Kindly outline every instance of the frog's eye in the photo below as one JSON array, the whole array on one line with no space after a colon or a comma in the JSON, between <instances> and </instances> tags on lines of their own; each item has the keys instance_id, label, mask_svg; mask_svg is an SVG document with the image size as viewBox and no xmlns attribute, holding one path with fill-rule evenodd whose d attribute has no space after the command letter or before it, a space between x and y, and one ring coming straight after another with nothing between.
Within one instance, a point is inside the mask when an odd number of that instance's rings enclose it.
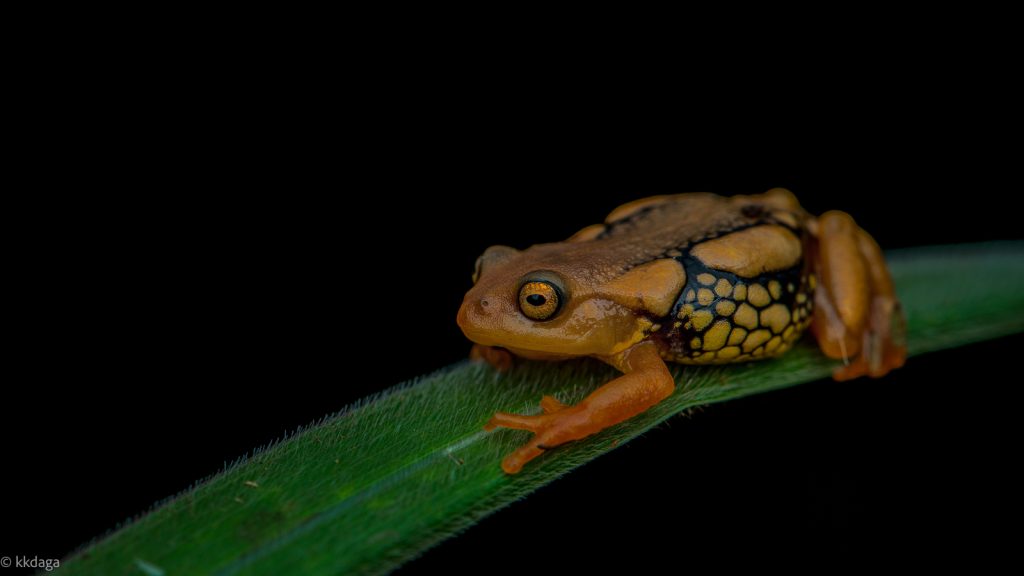
<instances>
[{"instance_id":1,"label":"frog's eye","mask_svg":"<svg viewBox=\"0 0 1024 576\"><path fill-rule=\"evenodd\" d=\"M523 314L529 318L540 321L547 320L556 314L561 304L561 299L559 291L553 284L545 281L528 281L520 288L519 297L519 305Z\"/></svg>"}]
</instances>

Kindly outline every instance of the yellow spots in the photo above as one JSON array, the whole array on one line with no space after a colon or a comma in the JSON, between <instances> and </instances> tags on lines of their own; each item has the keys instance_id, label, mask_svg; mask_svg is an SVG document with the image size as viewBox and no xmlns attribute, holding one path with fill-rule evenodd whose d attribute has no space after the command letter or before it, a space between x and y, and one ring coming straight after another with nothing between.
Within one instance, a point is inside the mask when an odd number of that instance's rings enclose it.
<instances>
[{"instance_id":1,"label":"yellow spots","mask_svg":"<svg viewBox=\"0 0 1024 576\"><path fill-rule=\"evenodd\" d=\"M715 299L714 295L711 290L706 288L702 288L698 290L697 298L698 302L702 305L706 306L711 304Z\"/></svg>"},{"instance_id":2,"label":"yellow spots","mask_svg":"<svg viewBox=\"0 0 1024 576\"><path fill-rule=\"evenodd\" d=\"M746 299L747 293L747 286L743 284L737 284L734 291L733 298L738 301L742 301Z\"/></svg>"},{"instance_id":3,"label":"yellow spots","mask_svg":"<svg viewBox=\"0 0 1024 576\"><path fill-rule=\"evenodd\" d=\"M651 332L656 332L660 330L662 326L661 324L654 324L650 329Z\"/></svg>"},{"instance_id":4,"label":"yellow spots","mask_svg":"<svg viewBox=\"0 0 1024 576\"><path fill-rule=\"evenodd\" d=\"M725 345L730 329L730 323L726 320L719 320L706 333L704 337L704 349L711 351L720 349Z\"/></svg>"},{"instance_id":5,"label":"yellow spots","mask_svg":"<svg viewBox=\"0 0 1024 576\"><path fill-rule=\"evenodd\" d=\"M715 352L706 352L696 357L692 360L697 363L709 363L715 360Z\"/></svg>"},{"instance_id":6,"label":"yellow spots","mask_svg":"<svg viewBox=\"0 0 1024 576\"><path fill-rule=\"evenodd\" d=\"M757 327L758 323L757 313L752 307L745 303L742 303L739 307L734 316L735 323L748 329L753 329Z\"/></svg>"},{"instance_id":7,"label":"yellow spots","mask_svg":"<svg viewBox=\"0 0 1024 576\"><path fill-rule=\"evenodd\" d=\"M741 351L739 347L735 346L731 346L721 349L717 354L717 358L720 360L724 360L728 361L736 358L740 355Z\"/></svg>"},{"instance_id":8,"label":"yellow spots","mask_svg":"<svg viewBox=\"0 0 1024 576\"><path fill-rule=\"evenodd\" d=\"M781 333L786 326L790 321L790 314L785 305L776 303L761 312L760 317L761 325L768 327L776 334Z\"/></svg>"},{"instance_id":9,"label":"yellow spots","mask_svg":"<svg viewBox=\"0 0 1024 576\"><path fill-rule=\"evenodd\" d=\"M729 300L721 300L716 304L715 309L718 315L723 316L729 316L735 311L736 307L735 303Z\"/></svg>"},{"instance_id":10,"label":"yellow spots","mask_svg":"<svg viewBox=\"0 0 1024 576\"><path fill-rule=\"evenodd\" d=\"M770 303L771 299L767 290L761 284L753 284L749 286L748 298L749 302L755 306L762 307Z\"/></svg>"},{"instance_id":11,"label":"yellow spots","mask_svg":"<svg viewBox=\"0 0 1024 576\"><path fill-rule=\"evenodd\" d=\"M691 315L691 319L693 327L696 331L704 330L712 321L714 317L710 311L706 310L700 310L695 312Z\"/></svg>"},{"instance_id":12,"label":"yellow spots","mask_svg":"<svg viewBox=\"0 0 1024 576\"><path fill-rule=\"evenodd\" d=\"M743 351L749 353L771 338L771 332L765 329L761 329L750 333L744 341L742 345Z\"/></svg>"},{"instance_id":13,"label":"yellow spots","mask_svg":"<svg viewBox=\"0 0 1024 576\"><path fill-rule=\"evenodd\" d=\"M672 359L685 364L726 364L777 356L792 348L812 321L813 293L809 291L810 275L798 277L795 270L767 277L759 275L740 278L724 278L713 269L689 275L689 286L683 289L685 295L679 305L678 316L672 327L674 331ZM662 332L668 331L669 325L665 323Z\"/></svg>"},{"instance_id":14,"label":"yellow spots","mask_svg":"<svg viewBox=\"0 0 1024 576\"><path fill-rule=\"evenodd\" d=\"M816 289L817 285L817 281L816 276L817 275L811 274L808 279L809 285L811 290L812 290Z\"/></svg>"},{"instance_id":15,"label":"yellow spots","mask_svg":"<svg viewBox=\"0 0 1024 576\"><path fill-rule=\"evenodd\" d=\"M715 293L719 296L723 298L728 297L731 293L733 289L731 283L727 280L723 278L718 281L714 289Z\"/></svg>"}]
</instances>

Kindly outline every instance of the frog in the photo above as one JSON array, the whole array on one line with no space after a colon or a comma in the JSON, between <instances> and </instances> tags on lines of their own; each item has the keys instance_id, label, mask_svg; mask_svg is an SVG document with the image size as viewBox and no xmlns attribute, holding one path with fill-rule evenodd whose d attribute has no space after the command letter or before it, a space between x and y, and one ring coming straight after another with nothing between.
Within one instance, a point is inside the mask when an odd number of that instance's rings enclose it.
<instances>
[{"instance_id":1,"label":"frog","mask_svg":"<svg viewBox=\"0 0 1024 576\"><path fill-rule=\"evenodd\" d=\"M785 353L809 332L825 356L840 361L832 376L838 382L864 376L878 378L905 364L905 321L891 276L878 243L844 211L828 211L816 217L806 212L792 192L779 187L761 194L724 196L706 192L651 196L615 208L602 223L587 226L563 242L537 244L523 250L501 245L488 248L477 260L472 285L458 311L457 324L473 344L470 357L507 371L516 359L558 361L587 357L605 362L621 373L572 406L544 394L536 414L494 413L483 429L509 428L533 432L531 439L501 460L507 474L518 474L525 464L558 446L593 435L642 413L673 394L676 382L667 364L716 365L769 359Z\"/></svg>"}]
</instances>

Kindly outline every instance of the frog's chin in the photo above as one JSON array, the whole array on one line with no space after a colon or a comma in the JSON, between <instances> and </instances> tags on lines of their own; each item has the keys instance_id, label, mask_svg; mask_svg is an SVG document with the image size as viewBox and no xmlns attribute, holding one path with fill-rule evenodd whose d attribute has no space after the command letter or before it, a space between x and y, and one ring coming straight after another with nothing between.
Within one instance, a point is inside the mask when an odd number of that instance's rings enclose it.
<instances>
[{"instance_id":1,"label":"frog's chin","mask_svg":"<svg viewBox=\"0 0 1024 576\"><path fill-rule=\"evenodd\" d=\"M534 360L562 360L590 356L601 356L609 353L606 349L612 347L605 342L596 342L591 339L581 338L576 339L516 338L507 333L496 333L490 330L479 330L472 326L463 325L463 331L468 339L481 346L503 348L519 357Z\"/></svg>"}]
</instances>

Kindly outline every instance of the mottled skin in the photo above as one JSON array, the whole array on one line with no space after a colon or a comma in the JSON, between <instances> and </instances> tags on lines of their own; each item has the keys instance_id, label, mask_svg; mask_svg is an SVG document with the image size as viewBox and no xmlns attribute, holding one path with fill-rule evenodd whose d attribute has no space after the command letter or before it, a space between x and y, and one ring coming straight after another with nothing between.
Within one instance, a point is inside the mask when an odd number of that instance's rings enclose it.
<instances>
[{"instance_id":1,"label":"mottled skin","mask_svg":"<svg viewBox=\"0 0 1024 576\"><path fill-rule=\"evenodd\" d=\"M533 431L534 438L502 461L505 472L515 473L546 449L584 437L636 415L670 395L675 387L665 360L687 364L728 363L771 357L785 352L810 325L825 355L843 360L835 379L882 375L903 364L902 318L889 274L877 244L844 213L831 211L815 219L804 211L790 192L778 188L761 195L724 197L708 194L686 194L648 198L620 206L601 224L587 227L565 242L536 245L522 251L500 246L489 248L479 259L473 288L466 294L457 322L474 345L472 356L506 369L514 356L555 361L584 355L599 358L624 372L576 405L567 407L548 395L541 400L542 414L525 416L498 412L486 425L487 430L500 426Z\"/></svg>"}]
</instances>

